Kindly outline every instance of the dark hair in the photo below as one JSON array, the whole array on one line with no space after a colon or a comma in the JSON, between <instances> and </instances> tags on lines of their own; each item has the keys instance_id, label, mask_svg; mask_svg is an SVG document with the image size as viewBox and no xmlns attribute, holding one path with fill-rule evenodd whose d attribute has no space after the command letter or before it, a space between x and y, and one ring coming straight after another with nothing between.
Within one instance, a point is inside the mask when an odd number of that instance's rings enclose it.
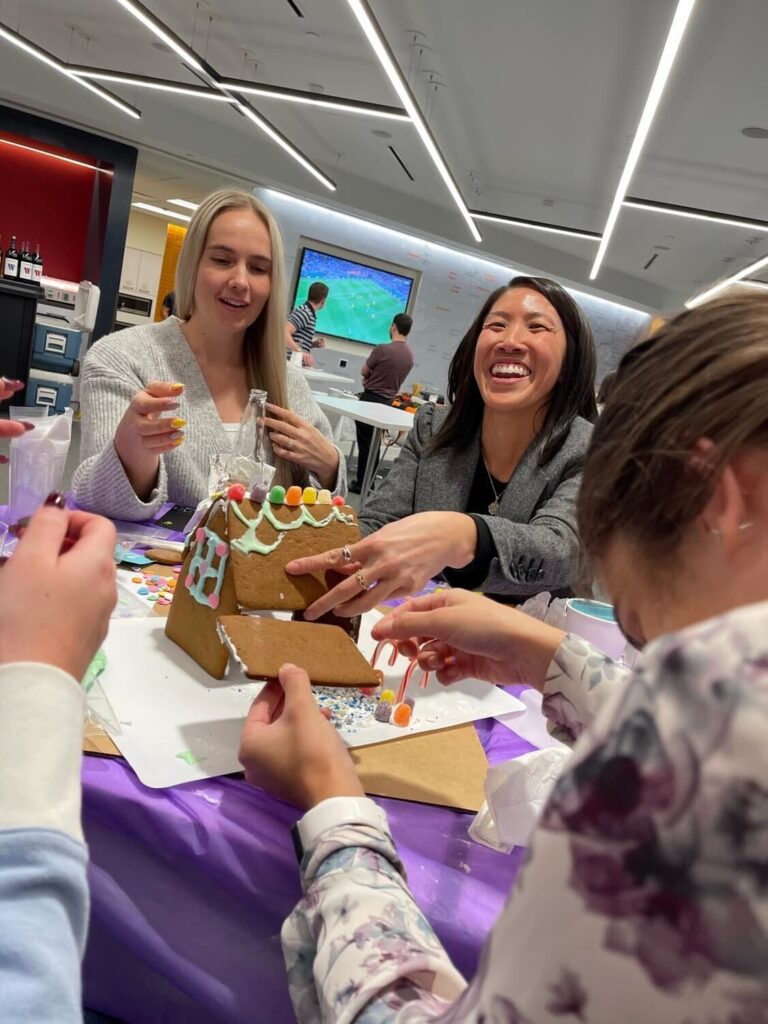
<instances>
[{"instance_id":1,"label":"dark hair","mask_svg":"<svg viewBox=\"0 0 768 1024\"><path fill-rule=\"evenodd\" d=\"M617 371L614 370L607 373L603 378L600 384L597 396L597 404L601 407L607 403L615 388L617 380Z\"/></svg>"},{"instance_id":2,"label":"dark hair","mask_svg":"<svg viewBox=\"0 0 768 1024\"><path fill-rule=\"evenodd\" d=\"M500 296L511 289L528 288L540 293L556 310L562 323L566 337L565 353L560 374L550 396L545 420L539 432L543 441L538 463L543 466L556 455L565 441L574 419L579 415L593 423L597 417L594 389L596 359L592 331L581 309L564 288L553 280L539 277L518 276L489 295L455 352L450 364L448 378L448 398L452 408L432 442L432 451L451 446L465 449L481 430L484 408L484 403L474 375L474 356L477 341L487 315Z\"/></svg>"},{"instance_id":3,"label":"dark hair","mask_svg":"<svg viewBox=\"0 0 768 1024\"><path fill-rule=\"evenodd\" d=\"M411 316L401 313L394 316L392 323L398 332L400 334L407 337L411 330L413 321Z\"/></svg>"},{"instance_id":4,"label":"dark hair","mask_svg":"<svg viewBox=\"0 0 768 1024\"><path fill-rule=\"evenodd\" d=\"M321 282L313 282L309 288L307 298L309 302L318 303L324 300L330 291L327 285Z\"/></svg>"},{"instance_id":5,"label":"dark hair","mask_svg":"<svg viewBox=\"0 0 768 1024\"><path fill-rule=\"evenodd\" d=\"M765 398L768 385L768 296L735 290L722 297L676 316L651 337L626 352L619 366L616 387L595 428L585 464L578 502L579 534L590 559L600 558L614 537L621 535L646 555L672 557L688 525L702 512L723 468L738 451L748 446L768 446L768 409ZM697 457L695 445L703 437L712 442L714 449Z\"/></svg>"},{"instance_id":6,"label":"dark hair","mask_svg":"<svg viewBox=\"0 0 768 1024\"><path fill-rule=\"evenodd\" d=\"M170 315L172 315L174 311L175 299L175 293L172 291L165 295L162 301L162 306L168 310Z\"/></svg>"}]
</instances>

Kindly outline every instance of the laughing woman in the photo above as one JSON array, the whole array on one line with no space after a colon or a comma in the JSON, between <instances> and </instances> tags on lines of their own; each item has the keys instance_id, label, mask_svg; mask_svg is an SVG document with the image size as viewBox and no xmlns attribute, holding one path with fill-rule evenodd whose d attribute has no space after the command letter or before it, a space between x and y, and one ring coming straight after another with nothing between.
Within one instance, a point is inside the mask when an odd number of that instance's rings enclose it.
<instances>
[{"instance_id":1,"label":"laughing woman","mask_svg":"<svg viewBox=\"0 0 768 1024\"><path fill-rule=\"evenodd\" d=\"M179 257L175 296L176 315L154 324L121 331L97 342L84 361L82 400L82 460L73 480L74 497L81 507L120 519L141 520L154 516L166 501L194 506L207 495L211 460L230 452L250 387L266 390L269 400L265 457L276 469L275 483L309 483L340 492L345 488L345 462L332 442L329 423L314 401L302 372L286 365L283 338L285 307L283 251L279 228L267 208L248 192L223 188L205 198L194 213Z\"/></svg>"},{"instance_id":2,"label":"laughing woman","mask_svg":"<svg viewBox=\"0 0 768 1024\"><path fill-rule=\"evenodd\" d=\"M452 584L519 601L540 591L568 592L578 547L575 506L583 463L597 411L594 394L595 354L591 328L579 307L559 283L543 278L517 277L490 295L453 356L449 372L450 408L427 405L417 415L400 456L383 485L365 504L359 518L365 539L350 549L352 561L339 551L291 563L288 570L296 574L334 565L351 576L313 605L309 618L335 607L340 614L354 615L388 598L414 593L441 570Z\"/></svg>"}]
</instances>

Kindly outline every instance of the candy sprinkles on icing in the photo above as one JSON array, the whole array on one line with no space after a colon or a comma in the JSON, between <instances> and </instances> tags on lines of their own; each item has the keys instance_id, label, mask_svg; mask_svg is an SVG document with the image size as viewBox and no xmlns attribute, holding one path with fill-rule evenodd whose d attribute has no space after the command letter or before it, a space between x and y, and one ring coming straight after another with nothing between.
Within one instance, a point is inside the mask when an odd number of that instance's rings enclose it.
<instances>
[{"instance_id":1,"label":"candy sprinkles on icing","mask_svg":"<svg viewBox=\"0 0 768 1024\"><path fill-rule=\"evenodd\" d=\"M220 595L229 554L229 545L215 533L206 527L199 527L195 533L196 546L189 568L189 572L184 582L191 595L198 603L214 609L218 608L220 601ZM215 579L214 590L209 594L203 592L208 579ZM215 559L218 559L218 566L214 568Z\"/></svg>"},{"instance_id":2,"label":"candy sprinkles on icing","mask_svg":"<svg viewBox=\"0 0 768 1024\"><path fill-rule=\"evenodd\" d=\"M259 513L255 519L248 519L235 500L230 501L230 505L236 517L246 528L246 533L240 538L231 540L231 545L245 554L268 554L274 551L282 541L286 532L298 529L303 525L319 528L325 527L335 520L347 525L354 525L354 517L343 512L339 504L332 504L330 513L322 519L316 519L308 510L307 505L315 503L309 499L316 497L316 493L313 488L305 488L303 496L300 488L289 488L287 493L280 486L275 486L261 506ZM284 504L290 507L296 507L298 514L296 518L287 522L282 522L272 510L271 504ZM273 543L263 543L256 535L256 531L265 519L279 534Z\"/></svg>"}]
</instances>

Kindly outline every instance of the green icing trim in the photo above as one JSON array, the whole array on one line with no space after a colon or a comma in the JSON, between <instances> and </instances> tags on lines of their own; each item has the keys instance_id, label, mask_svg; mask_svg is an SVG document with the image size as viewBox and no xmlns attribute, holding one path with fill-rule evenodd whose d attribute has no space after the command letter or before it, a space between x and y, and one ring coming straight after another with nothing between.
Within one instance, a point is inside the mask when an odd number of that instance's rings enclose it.
<instances>
[{"instance_id":1,"label":"green icing trim","mask_svg":"<svg viewBox=\"0 0 768 1024\"><path fill-rule=\"evenodd\" d=\"M238 503L229 503L235 515L246 528L246 532L242 537L231 541L231 545L246 554L268 554L275 550L282 541L285 532L295 530L306 524L319 529L330 524L334 519L346 525L354 525L353 517L342 512L338 506L332 506L329 515L319 520L312 515L304 505L299 506L299 516L294 520L283 522L277 518L268 502L263 502L257 518L250 520L244 515ZM265 544L256 537L256 531L265 518L279 534L274 544Z\"/></svg>"}]
</instances>

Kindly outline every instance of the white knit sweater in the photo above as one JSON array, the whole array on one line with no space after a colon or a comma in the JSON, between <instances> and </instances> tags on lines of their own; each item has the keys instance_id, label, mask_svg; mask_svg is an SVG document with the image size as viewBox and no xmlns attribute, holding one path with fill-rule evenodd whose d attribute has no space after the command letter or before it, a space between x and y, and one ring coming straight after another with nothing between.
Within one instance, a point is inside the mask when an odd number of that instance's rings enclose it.
<instances>
[{"instance_id":1,"label":"white knit sweater","mask_svg":"<svg viewBox=\"0 0 768 1024\"><path fill-rule=\"evenodd\" d=\"M202 373L175 316L162 322L121 330L99 340L89 351L83 363L81 391L81 462L73 477L73 496L80 507L114 518L137 521L153 518L166 501L194 507L207 493L210 462L214 456L231 451L233 439L225 431ZM178 381L185 385L176 415L186 420L184 444L161 457L157 485L147 502L141 501L133 490L113 444L114 433L134 394L153 380ZM288 365L288 402L290 409L332 439L329 422L312 397L309 387L300 371ZM341 452L335 493L346 493L346 466ZM274 465L274 454L265 436L265 457Z\"/></svg>"}]
</instances>

